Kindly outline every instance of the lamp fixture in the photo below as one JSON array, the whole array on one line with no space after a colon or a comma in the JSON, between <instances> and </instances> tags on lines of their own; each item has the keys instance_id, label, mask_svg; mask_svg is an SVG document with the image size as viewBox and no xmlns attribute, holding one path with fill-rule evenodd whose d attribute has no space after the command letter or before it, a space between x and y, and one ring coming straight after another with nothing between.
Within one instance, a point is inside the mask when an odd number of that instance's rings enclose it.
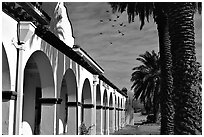
<instances>
[{"instance_id":1,"label":"lamp fixture","mask_svg":"<svg viewBox=\"0 0 204 137\"><path fill-rule=\"evenodd\" d=\"M35 32L35 31L36 26L31 22L29 21L20 21L18 24L17 31L18 31L17 35L18 33L18 43L19 45L24 44L32 37Z\"/></svg>"}]
</instances>

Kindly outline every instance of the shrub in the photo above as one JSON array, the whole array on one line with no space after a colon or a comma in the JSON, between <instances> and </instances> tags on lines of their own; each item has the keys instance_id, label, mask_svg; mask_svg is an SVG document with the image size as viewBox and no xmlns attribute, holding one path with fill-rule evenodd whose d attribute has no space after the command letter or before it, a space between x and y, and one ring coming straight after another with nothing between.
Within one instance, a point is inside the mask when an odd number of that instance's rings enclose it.
<instances>
[{"instance_id":1,"label":"shrub","mask_svg":"<svg viewBox=\"0 0 204 137\"><path fill-rule=\"evenodd\" d=\"M90 135L90 131L93 129L91 128L95 125L92 125L87 128L85 124L82 122L79 129L80 129L80 135Z\"/></svg>"}]
</instances>

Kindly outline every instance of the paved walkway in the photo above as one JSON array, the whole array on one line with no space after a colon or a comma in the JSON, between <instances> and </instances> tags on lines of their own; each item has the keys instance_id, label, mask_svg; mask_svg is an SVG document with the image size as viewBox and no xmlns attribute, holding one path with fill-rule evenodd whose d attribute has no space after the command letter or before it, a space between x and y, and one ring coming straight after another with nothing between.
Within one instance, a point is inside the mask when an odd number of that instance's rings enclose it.
<instances>
[{"instance_id":1,"label":"paved walkway","mask_svg":"<svg viewBox=\"0 0 204 137\"><path fill-rule=\"evenodd\" d=\"M134 113L134 121L135 125L128 125L126 126L122 129L111 134L112 135L159 135L160 133L160 125L158 124L142 124L142 123L147 120L146 119L147 116L143 115L140 114L142 113Z\"/></svg>"},{"instance_id":2,"label":"paved walkway","mask_svg":"<svg viewBox=\"0 0 204 137\"><path fill-rule=\"evenodd\" d=\"M122 129L111 134L112 135L159 135L160 133L160 125L156 124L146 124L144 125L128 125Z\"/></svg>"}]
</instances>

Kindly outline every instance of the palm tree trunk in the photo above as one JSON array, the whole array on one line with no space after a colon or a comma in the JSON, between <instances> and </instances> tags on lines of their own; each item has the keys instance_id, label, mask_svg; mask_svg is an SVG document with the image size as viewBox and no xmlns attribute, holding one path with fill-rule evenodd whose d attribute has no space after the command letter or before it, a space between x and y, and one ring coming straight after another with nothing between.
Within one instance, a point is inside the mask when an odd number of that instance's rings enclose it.
<instances>
[{"instance_id":1,"label":"palm tree trunk","mask_svg":"<svg viewBox=\"0 0 204 137\"><path fill-rule=\"evenodd\" d=\"M161 117L161 129L160 134L163 135L170 135L174 134L174 123L173 125L174 119L174 110L172 98L173 85L172 68L172 58L171 53L169 36L168 29L167 15L163 11L159 10L161 9L159 4L155 5L159 7L155 8L158 10L158 16L155 20L157 24L158 33L159 37L160 59L161 63L160 62L161 68L161 89L160 93Z\"/></svg>"},{"instance_id":2,"label":"palm tree trunk","mask_svg":"<svg viewBox=\"0 0 204 137\"><path fill-rule=\"evenodd\" d=\"M192 3L183 3L168 3L168 10L167 15L168 13L169 27L169 32L171 44L171 48L173 64L173 68L174 88L173 92L175 96L175 109L174 126L174 130L175 134L202 134L202 101L201 92L198 85L199 76L198 72L198 67L196 64L195 48L194 27L194 22L193 18L194 14Z\"/></svg>"}]
</instances>

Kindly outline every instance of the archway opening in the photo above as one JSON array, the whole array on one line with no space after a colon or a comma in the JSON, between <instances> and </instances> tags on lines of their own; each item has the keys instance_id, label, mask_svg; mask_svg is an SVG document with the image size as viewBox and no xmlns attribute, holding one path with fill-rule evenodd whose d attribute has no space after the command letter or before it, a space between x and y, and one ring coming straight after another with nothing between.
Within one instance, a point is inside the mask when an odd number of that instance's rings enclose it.
<instances>
[{"instance_id":1,"label":"archway opening","mask_svg":"<svg viewBox=\"0 0 204 137\"><path fill-rule=\"evenodd\" d=\"M54 133L53 128L54 130L54 109L53 105L42 104L41 99L44 98L54 98L54 79L51 65L50 64L49 60L46 55L43 52L39 51L35 51L30 57L26 64L24 71L24 75L23 94L24 92L23 102L23 134L33 134L37 135L42 134L52 134ZM28 133L31 132L33 133Z\"/></svg>"},{"instance_id":2,"label":"archway opening","mask_svg":"<svg viewBox=\"0 0 204 137\"><path fill-rule=\"evenodd\" d=\"M117 109L118 111L117 102L117 98L115 94L115 131L117 131L118 127L118 118Z\"/></svg>"},{"instance_id":3,"label":"archway opening","mask_svg":"<svg viewBox=\"0 0 204 137\"><path fill-rule=\"evenodd\" d=\"M59 134L65 134L74 135L78 134L77 115L78 115L77 106L77 84L75 75L73 71L74 70L68 69L64 75L63 78L61 85L61 88L60 97L62 100L62 101L59 107L58 120L59 118Z\"/></svg>"},{"instance_id":4,"label":"archway opening","mask_svg":"<svg viewBox=\"0 0 204 137\"><path fill-rule=\"evenodd\" d=\"M113 122L113 115L114 117L113 112L114 112L113 101L112 93L110 93L109 102L109 129L110 133L114 132L113 129L114 131L113 127L114 123Z\"/></svg>"},{"instance_id":5,"label":"archway opening","mask_svg":"<svg viewBox=\"0 0 204 137\"><path fill-rule=\"evenodd\" d=\"M97 84L96 89L96 133L97 135L101 135L101 127L102 119L101 118L102 114L102 110L101 97L101 93L100 86L101 85Z\"/></svg>"},{"instance_id":6,"label":"archway opening","mask_svg":"<svg viewBox=\"0 0 204 137\"><path fill-rule=\"evenodd\" d=\"M108 124L107 119L107 109L108 105L107 92L108 91L104 90L103 99L103 134L106 135L107 133Z\"/></svg>"},{"instance_id":7,"label":"archway opening","mask_svg":"<svg viewBox=\"0 0 204 137\"><path fill-rule=\"evenodd\" d=\"M118 96L118 112L117 110L118 118L118 129L120 129L120 123L121 119L120 114L120 98Z\"/></svg>"},{"instance_id":8,"label":"archway opening","mask_svg":"<svg viewBox=\"0 0 204 137\"><path fill-rule=\"evenodd\" d=\"M4 47L2 43L2 94L3 92L7 92L7 93L11 90L11 86L10 71L9 64L6 52ZM6 123L9 123L10 103L10 101L6 99L2 98L2 134L7 135L8 135L9 131L9 124ZM11 120L10 122L12 122Z\"/></svg>"},{"instance_id":9,"label":"archway opening","mask_svg":"<svg viewBox=\"0 0 204 137\"><path fill-rule=\"evenodd\" d=\"M10 71L9 64L6 52L4 47L2 43L2 91L9 91L11 88L10 73Z\"/></svg>"},{"instance_id":10,"label":"archway opening","mask_svg":"<svg viewBox=\"0 0 204 137\"><path fill-rule=\"evenodd\" d=\"M81 122L85 124L86 127L88 127L92 126L92 109L94 106L92 102L92 97L91 90L90 81L86 78L83 85L82 90L82 96L81 101L82 105L81 110Z\"/></svg>"}]
</instances>

